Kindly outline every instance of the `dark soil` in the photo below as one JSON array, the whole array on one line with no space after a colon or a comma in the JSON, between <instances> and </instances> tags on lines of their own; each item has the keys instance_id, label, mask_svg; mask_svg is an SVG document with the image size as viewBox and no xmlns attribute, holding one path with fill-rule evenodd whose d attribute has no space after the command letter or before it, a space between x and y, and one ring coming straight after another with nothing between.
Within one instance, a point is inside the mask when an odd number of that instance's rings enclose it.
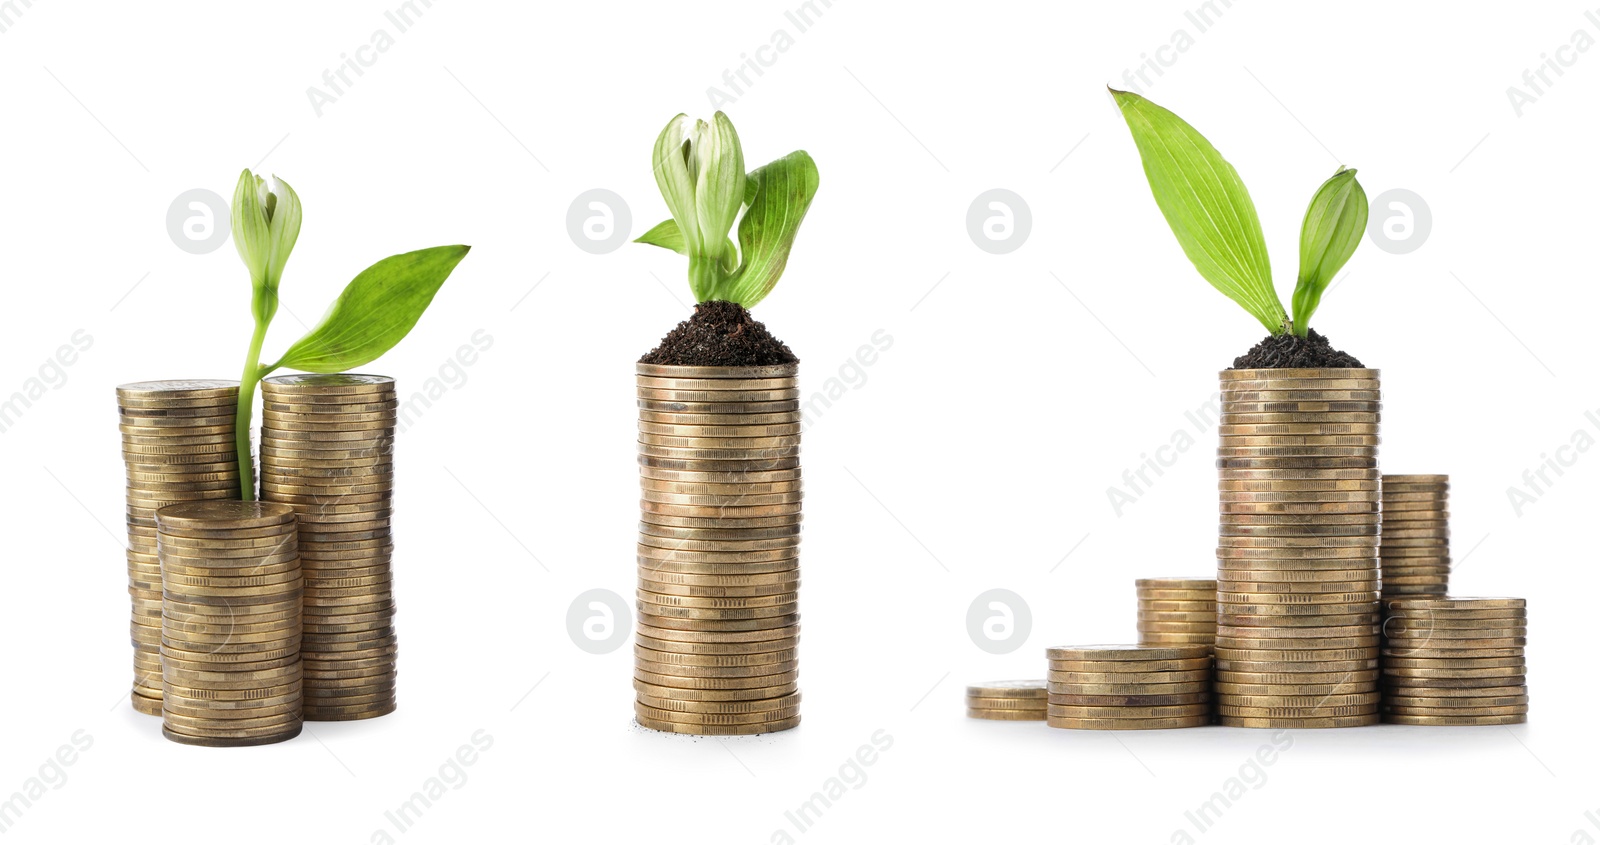
<instances>
[{"instance_id":1,"label":"dark soil","mask_svg":"<svg viewBox=\"0 0 1600 845\"><path fill-rule=\"evenodd\" d=\"M692 366L764 366L797 363L798 359L785 343L775 337L743 307L733 302L709 301L698 304L693 316L680 324L665 336L657 347L639 360L646 364Z\"/></svg>"},{"instance_id":2,"label":"dark soil","mask_svg":"<svg viewBox=\"0 0 1600 845\"><path fill-rule=\"evenodd\" d=\"M1235 359L1231 369L1320 368L1363 368L1362 363L1354 357L1342 351L1334 349L1327 338L1310 329L1307 337L1303 338L1288 333L1269 336L1256 345L1246 354Z\"/></svg>"}]
</instances>

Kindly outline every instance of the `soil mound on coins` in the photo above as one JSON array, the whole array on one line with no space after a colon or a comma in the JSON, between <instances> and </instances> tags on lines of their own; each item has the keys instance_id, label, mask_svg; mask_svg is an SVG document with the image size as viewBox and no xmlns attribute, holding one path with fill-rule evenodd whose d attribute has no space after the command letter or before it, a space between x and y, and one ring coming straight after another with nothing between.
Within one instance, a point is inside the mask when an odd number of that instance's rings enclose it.
<instances>
[{"instance_id":1,"label":"soil mound on coins","mask_svg":"<svg viewBox=\"0 0 1600 845\"><path fill-rule=\"evenodd\" d=\"M736 303L724 301L708 301L697 305L694 315L681 323L664 337L658 346L639 360L646 364L692 366L766 366L797 363L798 359L786 344L772 335L761 322L754 320L748 310Z\"/></svg>"},{"instance_id":2,"label":"soil mound on coins","mask_svg":"<svg viewBox=\"0 0 1600 845\"><path fill-rule=\"evenodd\" d=\"M1315 368L1363 368L1362 363L1353 356L1333 348L1328 339L1314 330L1308 330L1308 337L1302 338L1289 333L1268 336L1256 345L1246 354L1238 357L1233 362L1232 369Z\"/></svg>"}]
</instances>

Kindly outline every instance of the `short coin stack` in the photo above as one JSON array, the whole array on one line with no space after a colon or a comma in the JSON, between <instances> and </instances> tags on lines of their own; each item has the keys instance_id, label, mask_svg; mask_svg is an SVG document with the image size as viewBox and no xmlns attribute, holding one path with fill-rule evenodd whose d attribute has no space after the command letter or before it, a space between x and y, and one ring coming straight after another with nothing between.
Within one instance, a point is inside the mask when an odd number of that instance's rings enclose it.
<instances>
[{"instance_id":1,"label":"short coin stack","mask_svg":"<svg viewBox=\"0 0 1600 845\"><path fill-rule=\"evenodd\" d=\"M385 376L341 374L275 376L262 381L263 419L261 438L261 499L290 504L298 516L301 560L305 575L305 619L302 652L305 664L305 719L313 721L355 720L381 716L396 710L397 640L394 625L391 518L394 488L393 451L398 405L394 380Z\"/></svg>"},{"instance_id":2,"label":"short coin stack","mask_svg":"<svg viewBox=\"0 0 1600 845\"><path fill-rule=\"evenodd\" d=\"M1047 713L1047 682L1040 680L994 681L968 686L966 690L967 717L976 719L1014 721L1045 721Z\"/></svg>"},{"instance_id":3,"label":"short coin stack","mask_svg":"<svg viewBox=\"0 0 1600 845\"><path fill-rule=\"evenodd\" d=\"M1528 707L1525 654L1527 616L1523 598L1463 598L1405 597L1386 600L1389 616L1384 626L1387 636L1383 660L1384 722L1414 725L1505 725L1526 722Z\"/></svg>"},{"instance_id":4,"label":"short coin stack","mask_svg":"<svg viewBox=\"0 0 1600 845\"><path fill-rule=\"evenodd\" d=\"M1218 554L1217 706L1223 725L1275 728L1356 726L1377 723L1379 626L1377 547L1380 521L1377 458L1380 403L1379 373L1369 369L1252 369L1221 372L1223 409L1218 456L1221 521Z\"/></svg>"},{"instance_id":5,"label":"short coin stack","mask_svg":"<svg viewBox=\"0 0 1600 845\"><path fill-rule=\"evenodd\" d=\"M1164 729L1202 726L1211 723L1211 689L1212 658L1206 645L1155 647L1127 645L1049 648L1046 653L1049 659L1047 725L1059 728L1113 730Z\"/></svg>"},{"instance_id":6,"label":"short coin stack","mask_svg":"<svg viewBox=\"0 0 1600 845\"><path fill-rule=\"evenodd\" d=\"M641 519L637 554L638 570L635 715L640 726L690 734L755 734L790 729L799 723L798 661L798 553L801 517L800 426L796 365L736 368L638 364L637 369Z\"/></svg>"},{"instance_id":7,"label":"short coin stack","mask_svg":"<svg viewBox=\"0 0 1600 845\"><path fill-rule=\"evenodd\" d=\"M1382 532L1380 542L1380 560L1383 597L1419 595L1444 596L1448 591L1450 566L1448 496L1449 484L1447 475L1383 475L1382 480Z\"/></svg>"},{"instance_id":8,"label":"short coin stack","mask_svg":"<svg viewBox=\"0 0 1600 845\"><path fill-rule=\"evenodd\" d=\"M1166 577L1139 579L1135 582L1138 605L1137 627L1140 645L1152 646L1173 645L1203 645L1214 648L1217 628L1217 580L1205 578Z\"/></svg>"},{"instance_id":9,"label":"short coin stack","mask_svg":"<svg viewBox=\"0 0 1600 845\"><path fill-rule=\"evenodd\" d=\"M135 651L132 702L137 712L161 715L161 572L157 552L155 513L162 506L180 502L240 498L240 478L236 456L235 427L238 382L217 380L171 380L127 383L116 388L125 467L128 538L127 563L132 604L131 636Z\"/></svg>"},{"instance_id":10,"label":"short coin stack","mask_svg":"<svg viewBox=\"0 0 1600 845\"><path fill-rule=\"evenodd\" d=\"M301 733L302 669L299 650L302 581L296 544L295 514L289 506L258 502L218 501L170 505L157 512L158 544L164 603L161 654L163 670L163 735L179 743L208 746L247 746L279 742Z\"/></svg>"}]
</instances>

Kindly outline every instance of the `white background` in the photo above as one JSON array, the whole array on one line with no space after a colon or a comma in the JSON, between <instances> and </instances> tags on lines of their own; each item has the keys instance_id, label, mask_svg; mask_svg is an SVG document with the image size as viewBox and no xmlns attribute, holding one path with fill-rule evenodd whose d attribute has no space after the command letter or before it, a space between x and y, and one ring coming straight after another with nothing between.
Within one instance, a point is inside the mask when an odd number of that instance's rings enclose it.
<instances>
[{"instance_id":1,"label":"white background","mask_svg":"<svg viewBox=\"0 0 1600 845\"><path fill-rule=\"evenodd\" d=\"M1517 116L1506 90L1580 31L1600 39L1582 4L1233 3L1203 33L1186 14L1201 2L897 4L836 1L802 34L779 3L517 4L439 0L403 35L383 14L400 2L160 3L15 2L0 41L5 278L0 397L20 388L80 328L94 345L0 437L7 558L1 797L19 787L79 729L94 743L6 834L18 840L365 842L379 829L405 843L547 838L668 842L867 841L990 837L1142 842L1388 839L1551 843L1600 834L1593 720L1594 515L1600 456L1583 455L1519 516L1506 493L1579 430L1600 439L1592 345L1597 49L1560 54L1576 61ZM1205 833L1185 819L1272 737L1218 728L1115 736L965 720L964 683L1042 674L1045 646L1132 639L1134 577L1209 573L1216 525L1210 431L1119 517L1106 495L1215 391L1215 373L1259 339L1260 327L1192 272L1151 201L1127 130L1104 92L1182 31L1194 40L1143 91L1190 120L1236 164L1255 198L1287 302L1304 203L1340 163L1358 167L1369 196L1404 187L1432 208L1432 235L1408 256L1363 244L1313 324L1384 375L1384 470L1452 475L1457 595L1524 595L1530 604L1533 719L1525 728L1306 730ZM371 368L418 390L481 328L495 343L401 439L397 562L402 648L401 710L376 722L310 725L301 739L268 748L219 751L173 745L126 703L130 674L114 385L128 380L236 375L249 332L247 276L229 243L204 256L179 250L164 223L174 197L198 187L229 195L239 169L258 166L295 184L306 213L267 352L283 350L356 272L386 254L449 242L475 246L411 337ZM604 187L626 198L634 236L667 215L649 173L652 141L674 112L710 115L707 90L782 29L795 42L728 104L752 166L803 146L818 161L822 183L784 280L756 314L802 356L805 392L822 391L878 329L895 342L805 433L804 726L783 736L727 741L660 736L631 726L630 647L594 657L568 639L567 606L590 588L631 596L636 490L632 361L689 312L682 258L642 245L591 255L568 237L566 209L581 192ZM1032 236L1010 255L982 252L966 234L967 206L990 188L1014 190L1031 206ZM1017 652L994 657L968 637L967 606L992 587L1025 596L1033 630ZM385 820L480 728L494 745L405 833ZM803 834L785 819L881 729L894 745ZM396 43L318 117L305 92L382 28Z\"/></svg>"}]
</instances>

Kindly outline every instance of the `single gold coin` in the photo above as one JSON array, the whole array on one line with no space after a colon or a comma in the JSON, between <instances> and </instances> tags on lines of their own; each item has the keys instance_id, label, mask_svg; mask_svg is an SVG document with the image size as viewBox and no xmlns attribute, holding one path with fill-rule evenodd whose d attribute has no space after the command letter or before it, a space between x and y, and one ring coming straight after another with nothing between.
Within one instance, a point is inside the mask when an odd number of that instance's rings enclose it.
<instances>
[{"instance_id":1,"label":"single gold coin","mask_svg":"<svg viewBox=\"0 0 1600 845\"><path fill-rule=\"evenodd\" d=\"M1046 721L1050 727L1069 729L1092 730L1154 730L1198 727L1210 724L1210 715L1166 718L1124 719L1094 719L1049 715Z\"/></svg>"},{"instance_id":2,"label":"single gold coin","mask_svg":"<svg viewBox=\"0 0 1600 845\"><path fill-rule=\"evenodd\" d=\"M1053 661L1136 661L1193 660L1209 658L1207 651L1201 647L1180 647L1152 648L1126 644L1112 645L1064 646L1047 648L1047 657Z\"/></svg>"}]
</instances>

